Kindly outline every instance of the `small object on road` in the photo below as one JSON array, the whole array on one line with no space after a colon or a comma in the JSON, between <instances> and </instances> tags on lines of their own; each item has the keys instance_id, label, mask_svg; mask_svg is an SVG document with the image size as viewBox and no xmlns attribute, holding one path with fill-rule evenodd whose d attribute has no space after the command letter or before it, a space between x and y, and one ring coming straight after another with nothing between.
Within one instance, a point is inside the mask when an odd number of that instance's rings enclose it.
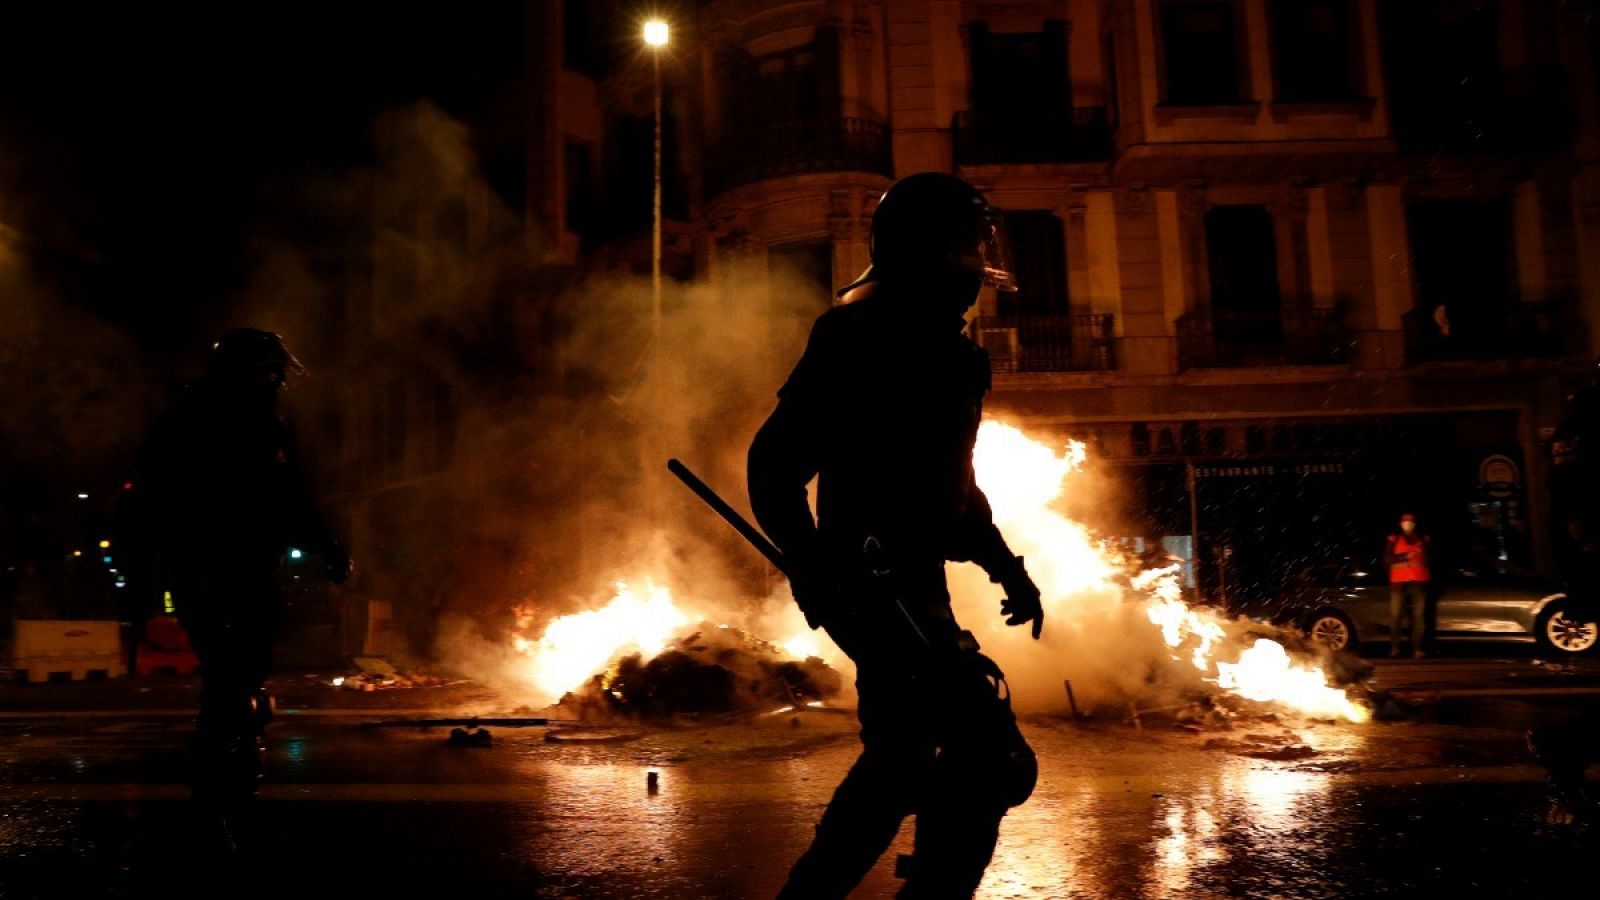
<instances>
[{"instance_id":1,"label":"small object on road","mask_svg":"<svg viewBox=\"0 0 1600 900\"><path fill-rule=\"evenodd\" d=\"M647 792L652 795L659 793L659 773L655 771L649 771L647 774Z\"/></svg>"},{"instance_id":2,"label":"small object on road","mask_svg":"<svg viewBox=\"0 0 1600 900\"><path fill-rule=\"evenodd\" d=\"M480 728L470 731L460 727L452 729L446 743L451 746L478 747L486 747L491 745L492 736L489 731Z\"/></svg>"}]
</instances>

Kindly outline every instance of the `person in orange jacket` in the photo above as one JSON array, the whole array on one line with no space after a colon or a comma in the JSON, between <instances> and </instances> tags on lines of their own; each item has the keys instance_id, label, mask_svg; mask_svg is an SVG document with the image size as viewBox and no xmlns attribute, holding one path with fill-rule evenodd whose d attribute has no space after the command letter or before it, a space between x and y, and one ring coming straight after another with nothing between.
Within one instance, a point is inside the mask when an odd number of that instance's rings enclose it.
<instances>
[{"instance_id":1,"label":"person in orange jacket","mask_svg":"<svg viewBox=\"0 0 1600 900\"><path fill-rule=\"evenodd\" d=\"M1402 631L1405 620L1409 619L1410 642L1413 658L1422 659L1425 655L1424 645L1427 634L1427 606L1431 577L1429 568L1430 538L1418 532L1416 515L1406 512L1400 519L1400 532L1388 536L1384 559L1389 565L1391 590L1390 603L1390 658L1399 657Z\"/></svg>"}]
</instances>

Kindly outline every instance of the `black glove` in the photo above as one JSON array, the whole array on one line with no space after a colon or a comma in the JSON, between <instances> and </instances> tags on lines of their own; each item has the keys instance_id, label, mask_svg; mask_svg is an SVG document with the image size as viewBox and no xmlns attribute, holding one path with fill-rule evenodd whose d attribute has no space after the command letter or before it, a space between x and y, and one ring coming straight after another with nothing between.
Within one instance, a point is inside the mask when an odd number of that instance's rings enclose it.
<instances>
[{"instance_id":1,"label":"black glove","mask_svg":"<svg viewBox=\"0 0 1600 900\"><path fill-rule=\"evenodd\" d=\"M344 584L353 572L354 564L347 551L339 543L334 543L323 554L327 569L327 576L330 582L337 584Z\"/></svg>"},{"instance_id":2,"label":"black glove","mask_svg":"<svg viewBox=\"0 0 1600 900\"><path fill-rule=\"evenodd\" d=\"M992 580L1000 584L1006 595L1001 606L1001 614L1006 617L1006 624L1013 627L1032 621L1032 637L1036 640L1040 638L1044 619L1040 591L1026 571L1022 557L1014 557L1014 565Z\"/></svg>"}]
</instances>

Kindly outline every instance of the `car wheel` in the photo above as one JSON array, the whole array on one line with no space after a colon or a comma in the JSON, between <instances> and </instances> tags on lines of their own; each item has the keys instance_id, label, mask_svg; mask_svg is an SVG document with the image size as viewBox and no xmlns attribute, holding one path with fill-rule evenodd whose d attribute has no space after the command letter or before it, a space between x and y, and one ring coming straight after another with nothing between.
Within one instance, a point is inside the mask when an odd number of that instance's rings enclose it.
<instances>
[{"instance_id":1,"label":"car wheel","mask_svg":"<svg viewBox=\"0 0 1600 900\"><path fill-rule=\"evenodd\" d=\"M1334 651L1354 650L1356 643L1355 630L1349 618L1343 614L1335 611L1325 611L1315 615L1309 620L1306 630L1313 640Z\"/></svg>"},{"instance_id":2,"label":"car wheel","mask_svg":"<svg viewBox=\"0 0 1600 900\"><path fill-rule=\"evenodd\" d=\"M1600 623L1592 616L1575 616L1570 604L1558 602L1547 607L1537 622L1536 636L1541 646L1549 650L1566 654L1580 654L1592 650L1600 641Z\"/></svg>"}]
</instances>

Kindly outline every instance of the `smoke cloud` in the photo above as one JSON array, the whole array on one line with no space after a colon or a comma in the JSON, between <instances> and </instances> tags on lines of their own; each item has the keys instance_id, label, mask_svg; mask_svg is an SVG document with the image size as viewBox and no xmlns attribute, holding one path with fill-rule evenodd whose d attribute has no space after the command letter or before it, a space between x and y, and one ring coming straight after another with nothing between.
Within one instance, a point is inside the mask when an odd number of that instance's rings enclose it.
<instances>
[{"instance_id":1,"label":"smoke cloud","mask_svg":"<svg viewBox=\"0 0 1600 900\"><path fill-rule=\"evenodd\" d=\"M650 279L601 254L570 267L539 262L562 238L524 225L524 215L491 189L469 130L429 103L384 113L374 126L380 153L370 169L294 176L272 185L263 198L267 221L252 244L253 275L233 303L239 323L281 331L314 374L285 397L320 485L333 486L358 565L357 595L390 604L409 641L386 648L392 655L428 657L489 682L516 685L517 657L505 655L519 608L535 610L535 623L605 603L619 581L665 584L694 616L754 629L776 584L765 564L665 472L666 459L680 456L737 504L743 497L744 450L803 345L811 320L830 299L813 284L762 269L718 287L665 278L657 342Z\"/></svg>"},{"instance_id":2,"label":"smoke cloud","mask_svg":"<svg viewBox=\"0 0 1600 900\"><path fill-rule=\"evenodd\" d=\"M487 184L468 130L430 105L392 111L378 122L380 160L371 170L310 179L274 191L293 214L280 221L318 221L322 243L307 240L304 226L263 235L257 248L258 271L240 300L250 322L287 333L317 375L294 395L327 478L340 485L362 577L354 589L364 597L388 602L413 641L390 652L426 656L499 690L514 703L546 704L560 697L536 677L517 639L533 641L558 617L610 604L619 584L666 587L691 629L705 623L736 626L803 656L815 653L853 677L849 663L822 633L809 631L776 574L665 471L666 459L679 456L737 506L744 507L744 452L828 298L813 285L758 265L708 283L665 281L657 329L650 279L600 255L573 269L531 262L557 236L532 233ZM1071 679L1080 707L1157 706L1203 688L1200 671L1174 657L1118 559L1082 524L1108 505L1111 479L1079 472L1051 510L1010 516L1001 526L1046 593L1047 623L1039 643L999 619L1000 590L972 565L950 568L957 615L1007 671L1020 710L1065 708L1064 679ZM370 272L329 269L352 252L351 239L365 245ZM1242 650L1246 627L1229 623L1227 641Z\"/></svg>"}]
</instances>

